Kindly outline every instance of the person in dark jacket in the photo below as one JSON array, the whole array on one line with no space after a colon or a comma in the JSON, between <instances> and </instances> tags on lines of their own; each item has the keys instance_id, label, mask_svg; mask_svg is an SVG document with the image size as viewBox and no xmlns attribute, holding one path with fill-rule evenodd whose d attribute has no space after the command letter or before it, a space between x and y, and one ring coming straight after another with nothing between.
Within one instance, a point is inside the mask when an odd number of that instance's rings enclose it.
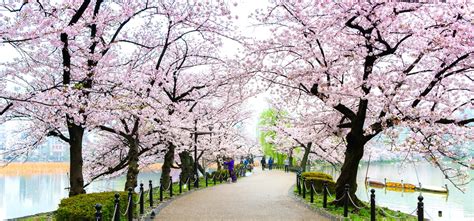
<instances>
[{"instance_id":1,"label":"person in dark jacket","mask_svg":"<svg viewBox=\"0 0 474 221\"><path fill-rule=\"evenodd\" d=\"M261 163L262 171L264 171L266 164L266 160L264 155L261 160Z\"/></svg>"},{"instance_id":2,"label":"person in dark jacket","mask_svg":"<svg viewBox=\"0 0 474 221\"><path fill-rule=\"evenodd\" d=\"M225 164L223 165L226 165L228 169L229 174L232 180L232 182L236 182L237 180L237 179L234 169L234 160L231 158L227 158L227 161L223 163Z\"/></svg>"},{"instance_id":3,"label":"person in dark jacket","mask_svg":"<svg viewBox=\"0 0 474 221\"><path fill-rule=\"evenodd\" d=\"M273 163L273 159L271 156L268 161L268 164L269 170L272 170Z\"/></svg>"}]
</instances>

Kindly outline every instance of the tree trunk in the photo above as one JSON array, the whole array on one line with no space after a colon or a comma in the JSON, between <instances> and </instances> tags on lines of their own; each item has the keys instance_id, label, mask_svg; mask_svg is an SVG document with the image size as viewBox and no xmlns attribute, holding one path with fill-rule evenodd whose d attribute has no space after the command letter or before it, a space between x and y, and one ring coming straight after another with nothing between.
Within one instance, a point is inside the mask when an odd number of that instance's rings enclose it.
<instances>
[{"instance_id":1,"label":"tree trunk","mask_svg":"<svg viewBox=\"0 0 474 221\"><path fill-rule=\"evenodd\" d=\"M183 182L187 181L188 177L192 178L194 173L194 161L189 152L188 151L184 151L180 153L179 154L179 155L181 163L181 177L183 180Z\"/></svg>"},{"instance_id":2,"label":"tree trunk","mask_svg":"<svg viewBox=\"0 0 474 221\"><path fill-rule=\"evenodd\" d=\"M129 187L130 188L134 189L138 186L137 181L138 176L139 172L139 153L138 146L139 142L138 139L132 138L131 138L128 143L129 147L128 158L129 159L127 175L126 176L125 191L127 191Z\"/></svg>"},{"instance_id":3,"label":"tree trunk","mask_svg":"<svg viewBox=\"0 0 474 221\"><path fill-rule=\"evenodd\" d=\"M174 160L175 146L173 143L169 143L168 146L168 150L165 155L164 157L164 161L162 166L161 183L164 186L168 186L171 179L170 172L171 172L171 168L173 164Z\"/></svg>"},{"instance_id":4,"label":"tree trunk","mask_svg":"<svg viewBox=\"0 0 474 221\"><path fill-rule=\"evenodd\" d=\"M84 187L84 180L82 170L83 165L82 150L82 143L84 131L84 128L73 123L68 120L67 125L68 125L70 152L70 167L69 171L70 179L70 184L69 197L73 196L86 193Z\"/></svg>"},{"instance_id":5,"label":"tree trunk","mask_svg":"<svg viewBox=\"0 0 474 221\"><path fill-rule=\"evenodd\" d=\"M293 165L293 149L290 149L288 157L289 163L289 167L292 167Z\"/></svg>"},{"instance_id":6,"label":"tree trunk","mask_svg":"<svg viewBox=\"0 0 474 221\"><path fill-rule=\"evenodd\" d=\"M343 165L341 169L341 173L336 183L336 199L341 199L344 195L345 184L350 184L350 195L352 199L357 205L362 205L358 199L355 194L357 188L357 184L356 177L357 179L358 166L360 161L363 156L365 143L363 135L354 135L351 131L346 137L347 143L345 155L345 159ZM337 205L343 205L343 200L333 202Z\"/></svg>"},{"instance_id":7,"label":"tree trunk","mask_svg":"<svg viewBox=\"0 0 474 221\"><path fill-rule=\"evenodd\" d=\"M303 172L306 172L306 167L308 159L309 154L311 149L312 143L310 142L309 144L302 148L304 148L304 154L302 159L301 164L300 166Z\"/></svg>"},{"instance_id":8,"label":"tree trunk","mask_svg":"<svg viewBox=\"0 0 474 221\"><path fill-rule=\"evenodd\" d=\"M222 170L222 166L219 160L219 157L216 157L217 167L218 172L220 170Z\"/></svg>"}]
</instances>

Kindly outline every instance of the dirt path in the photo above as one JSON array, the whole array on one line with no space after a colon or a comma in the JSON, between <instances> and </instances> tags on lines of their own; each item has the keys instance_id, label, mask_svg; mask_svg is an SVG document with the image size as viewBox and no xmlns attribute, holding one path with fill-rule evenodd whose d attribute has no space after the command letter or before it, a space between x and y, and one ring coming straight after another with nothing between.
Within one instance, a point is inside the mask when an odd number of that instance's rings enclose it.
<instances>
[{"instance_id":1,"label":"dirt path","mask_svg":"<svg viewBox=\"0 0 474 221\"><path fill-rule=\"evenodd\" d=\"M256 168L257 172L250 176L239 180L237 183L221 185L211 188L200 190L175 200L166 207L161 210L155 220L258 220L283 220L287 221L292 220L327 220L294 200L288 195L288 191L294 183L295 177L294 173L285 173L277 170L269 171L260 171Z\"/></svg>"}]
</instances>

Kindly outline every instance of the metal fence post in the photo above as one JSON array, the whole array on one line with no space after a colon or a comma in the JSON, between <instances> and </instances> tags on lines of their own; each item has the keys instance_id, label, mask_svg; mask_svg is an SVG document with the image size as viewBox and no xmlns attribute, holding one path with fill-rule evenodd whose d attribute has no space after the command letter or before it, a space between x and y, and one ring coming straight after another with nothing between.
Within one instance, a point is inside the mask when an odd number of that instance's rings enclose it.
<instances>
[{"instance_id":1,"label":"metal fence post","mask_svg":"<svg viewBox=\"0 0 474 221\"><path fill-rule=\"evenodd\" d=\"M197 188L199 188L199 175L196 175L195 186Z\"/></svg>"},{"instance_id":2,"label":"metal fence post","mask_svg":"<svg viewBox=\"0 0 474 221\"><path fill-rule=\"evenodd\" d=\"M303 193L303 197L305 200L306 194L306 184L305 186L306 182L306 178L303 176L302 180L303 179L302 183L303 182L302 187L303 191L302 189Z\"/></svg>"},{"instance_id":3,"label":"metal fence post","mask_svg":"<svg viewBox=\"0 0 474 221\"><path fill-rule=\"evenodd\" d=\"M313 203L314 203L314 180L311 180L311 184L310 197L310 202Z\"/></svg>"},{"instance_id":4,"label":"metal fence post","mask_svg":"<svg viewBox=\"0 0 474 221\"><path fill-rule=\"evenodd\" d=\"M420 195L418 198L417 211L418 221L423 221L424 219L424 209L423 196Z\"/></svg>"},{"instance_id":5,"label":"metal fence post","mask_svg":"<svg viewBox=\"0 0 474 221\"><path fill-rule=\"evenodd\" d=\"M327 208L327 203L328 187L327 189L328 184L326 180L323 184L323 208Z\"/></svg>"},{"instance_id":6,"label":"metal fence post","mask_svg":"<svg viewBox=\"0 0 474 221\"><path fill-rule=\"evenodd\" d=\"M101 208L102 210L102 205L98 203L98 204L95 205L96 212L95 215L96 221L102 221L102 213Z\"/></svg>"},{"instance_id":7,"label":"metal fence post","mask_svg":"<svg viewBox=\"0 0 474 221\"><path fill-rule=\"evenodd\" d=\"M371 189L370 202L370 207L371 217L371 221L375 221L376 219L376 215L375 210L376 212L375 197L375 190L373 189Z\"/></svg>"},{"instance_id":8,"label":"metal fence post","mask_svg":"<svg viewBox=\"0 0 474 221\"><path fill-rule=\"evenodd\" d=\"M180 173L179 175L179 192L181 195L182 191L182 177Z\"/></svg>"},{"instance_id":9,"label":"metal fence post","mask_svg":"<svg viewBox=\"0 0 474 221\"><path fill-rule=\"evenodd\" d=\"M164 179L160 178L160 182L159 193L160 202L164 201L163 200L163 180Z\"/></svg>"},{"instance_id":10,"label":"metal fence post","mask_svg":"<svg viewBox=\"0 0 474 221\"><path fill-rule=\"evenodd\" d=\"M114 200L114 220L112 221L120 221L120 195L119 193L115 193L114 198L115 198ZM115 210L115 208L116 208L118 209Z\"/></svg>"},{"instance_id":11,"label":"metal fence post","mask_svg":"<svg viewBox=\"0 0 474 221\"><path fill-rule=\"evenodd\" d=\"M348 211L349 195L350 194L349 191L350 187L349 184L345 184L344 195L344 217L347 217L348 215Z\"/></svg>"},{"instance_id":12,"label":"metal fence post","mask_svg":"<svg viewBox=\"0 0 474 221\"><path fill-rule=\"evenodd\" d=\"M190 177L188 174L187 184L187 188L189 192L191 189L190 180L191 182Z\"/></svg>"},{"instance_id":13,"label":"metal fence post","mask_svg":"<svg viewBox=\"0 0 474 221\"><path fill-rule=\"evenodd\" d=\"M298 172L296 176L297 182L297 186L298 194L301 195L301 188L300 183L301 183L300 179L300 175Z\"/></svg>"},{"instance_id":14,"label":"metal fence post","mask_svg":"<svg viewBox=\"0 0 474 221\"><path fill-rule=\"evenodd\" d=\"M139 188L140 193L140 197L139 204L140 204L139 206L140 214L144 214L144 190L143 183L140 183L140 190Z\"/></svg>"},{"instance_id":15,"label":"metal fence post","mask_svg":"<svg viewBox=\"0 0 474 221\"><path fill-rule=\"evenodd\" d=\"M205 186L208 187L208 176L206 172L205 177Z\"/></svg>"},{"instance_id":16,"label":"metal fence post","mask_svg":"<svg viewBox=\"0 0 474 221\"><path fill-rule=\"evenodd\" d=\"M170 182L169 186L169 190L170 198L173 197L173 182L172 177L170 177L170 181L168 182Z\"/></svg>"},{"instance_id":17,"label":"metal fence post","mask_svg":"<svg viewBox=\"0 0 474 221\"><path fill-rule=\"evenodd\" d=\"M127 211L128 221L132 221L133 219L133 206L134 208L133 201L133 192L132 194L133 189L130 187L128 189L128 196L127 209L128 207Z\"/></svg>"},{"instance_id":18,"label":"metal fence post","mask_svg":"<svg viewBox=\"0 0 474 221\"><path fill-rule=\"evenodd\" d=\"M149 180L149 203L150 207L153 207L153 189L152 180Z\"/></svg>"}]
</instances>

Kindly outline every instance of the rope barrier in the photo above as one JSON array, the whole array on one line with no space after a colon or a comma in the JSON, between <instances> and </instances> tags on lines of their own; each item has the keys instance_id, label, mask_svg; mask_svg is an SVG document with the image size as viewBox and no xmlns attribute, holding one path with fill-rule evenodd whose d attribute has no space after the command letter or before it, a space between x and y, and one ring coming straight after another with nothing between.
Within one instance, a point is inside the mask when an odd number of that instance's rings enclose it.
<instances>
[{"instance_id":1,"label":"rope barrier","mask_svg":"<svg viewBox=\"0 0 474 221\"><path fill-rule=\"evenodd\" d=\"M308 190L306 183L307 182L303 182L305 189L306 190Z\"/></svg>"},{"instance_id":2,"label":"rope barrier","mask_svg":"<svg viewBox=\"0 0 474 221\"><path fill-rule=\"evenodd\" d=\"M331 194L330 193L329 188L328 190L327 186L323 187L325 188L330 198L333 198Z\"/></svg>"},{"instance_id":3,"label":"rope barrier","mask_svg":"<svg viewBox=\"0 0 474 221\"><path fill-rule=\"evenodd\" d=\"M139 193L139 197L137 202L135 202L135 204L139 204L140 201L142 197L142 196L141 192L142 194L141 190Z\"/></svg>"},{"instance_id":4,"label":"rope barrier","mask_svg":"<svg viewBox=\"0 0 474 221\"><path fill-rule=\"evenodd\" d=\"M432 220L434 219L430 216L432 215L429 215L429 214L425 209L424 212L427 216L428 214L428 218L429 217L431 221Z\"/></svg>"},{"instance_id":5,"label":"rope barrier","mask_svg":"<svg viewBox=\"0 0 474 221\"><path fill-rule=\"evenodd\" d=\"M315 190L314 185L310 186L312 187L314 193L318 194L316 195L320 195L323 193L319 193Z\"/></svg>"},{"instance_id":6,"label":"rope barrier","mask_svg":"<svg viewBox=\"0 0 474 221\"><path fill-rule=\"evenodd\" d=\"M187 185L188 182L190 178L189 175L185 183L183 183Z\"/></svg>"},{"instance_id":7,"label":"rope barrier","mask_svg":"<svg viewBox=\"0 0 474 221\"><path fill-rule=\"evenodd\" d=\"M151 190L150 192L151 189L148 189L147 193L146 198L149 198L150 194Z\"/></svg>"},{"instance_id":8,"label":"rope barrier","mask_svg":"<svg viewBox=\"0 0 474 221\"><path fill-rule=\"evenodd\" d=\"M213 179L214 175L215 177L215 172L214 174L210 174L207 176L205 176L209 178L207 179Z\"/></svg>"},{"instance_id":9,"label":"rope barrier","mask_svg":"<svg viewBox=\"0 0 474 221\"><path fill-rule=\"evenodd\" d=\"M341 198L333 200L336 202L337 202L341 201L344 197L344 194Z\"/></svg>"},{"instance_id":10,"label":"rope barrier","mask_svg":"<svg viewBox=\"0 0 474 221\"><path fill-rule=\"evenodd\" d=\"M117 211L118 205L115 205L114 207L113 218L112 216L112 221L115 221L116 217L115 218Z\"/></svg>"},{"instance_id":11,"label":"rope barrier","mask_svg":"<svg viewBox=\"0 0 474 221\"><path fill-rule=\"evenodd\" d=\"M129 198L128 200L127 207L125 213L121 214L124 216L126 216L127 215L130 208L130 205L132 201L132 198Z\"/></svg>"},{"instance_id":12,"label":"rope barrier","mask_svg":"<svg viewBox=\"0 0 474 221\"><path fill-rule=\"evenodd\" d=\"M350 200L354 206L356 208L360 210L364 208L361 207L358 207L351 197L349 193L348 195Z\"/></svg>"},{"instance_id":13,"label":"rope barrier","mask_svg":"<svg viewBox=\"0 0 474 221\"><path fill-rule=\"evenodd\" d=\"M404 217L399 216L395 216L391 215L385 211L382 207L380 207L381 210L386 216L396 219L400 220ZM410 215L414 213L416 210L417 212L417 208L415 208L415 210L408 214L410 214Z\"/></svg>"},{"instance_id":14,"label":"rope barrier","mask_svg":"<svg viewBox=\"0 0 474 221\"><path fill-rule=\"evenodd\" d=\"M170 181L168 186L165 190L164 188L164 191L168 191L170 188L172 184L172 181Z\"/></svg>"}]
</instances>

